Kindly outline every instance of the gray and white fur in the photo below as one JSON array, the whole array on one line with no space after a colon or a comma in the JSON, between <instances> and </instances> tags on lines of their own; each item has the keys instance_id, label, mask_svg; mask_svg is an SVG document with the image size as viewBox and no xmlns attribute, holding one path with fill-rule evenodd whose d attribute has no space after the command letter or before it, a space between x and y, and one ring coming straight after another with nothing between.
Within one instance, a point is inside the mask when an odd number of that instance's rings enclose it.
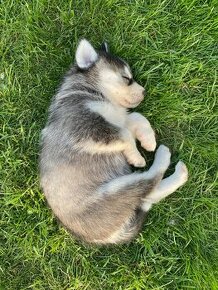
<instances>
[{"instance_id":1,"label":"gray and white fur","mask_svg":"<svg viewBox=\"0 0 218 290\"><path fill-rule=\"evenodd\" d=\"M132 239L140 229L146 213L153 205L172 193L186 182L188 174L185 164L180 161L176 166L175 173L164 179L162 178L170 163L170 151L166 146L162 145L157 149L153 165L145 172L132 172L130 164L136 167L145 167L145 161L137 149L136 144L136 138L140 142L142 147L148 151L154 151L156 147L155 134L147 119L138 113L129 113L127 109L136 107L143 99L144 89L133 80L130 68L126 62L121 59L110 54L107 45L103 44L101 50L97 52L87 40L83 39L79 43L76 52L76 63L65 76L64 80L51 104L47 123L42 132L42 145L40 157L40 175L41 185L49 205L58 218L75 236L89 243L102 244L114 244L126 242Z\"/></svg>"}]
</instances>

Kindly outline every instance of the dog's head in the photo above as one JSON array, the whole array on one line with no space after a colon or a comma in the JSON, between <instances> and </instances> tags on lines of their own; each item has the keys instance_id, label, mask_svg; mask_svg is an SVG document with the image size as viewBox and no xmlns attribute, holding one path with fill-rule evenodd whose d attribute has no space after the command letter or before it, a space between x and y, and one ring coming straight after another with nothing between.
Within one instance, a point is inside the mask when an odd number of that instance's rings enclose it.
<instances>
[{"instance_id":1,"label":"dog's head","mask_svg":"<svg viewBox=\"0 0 218 290\"><path fill-rule=\"evenodd\" d=\"M86 39L82 39L79 44L76 51L76 63L79 68L84 71L89 71L91 76L92 70L93 70L95 76L97 76L97 85L102 94L112 102L126 108L133 108L137 106L143 100L144 96L144 88L134 81L129 65L125 61L120 58L111 55L109 52L107 43L103 43L100 50L97 52L90 43Z\"/></svg>"}]
</instances>

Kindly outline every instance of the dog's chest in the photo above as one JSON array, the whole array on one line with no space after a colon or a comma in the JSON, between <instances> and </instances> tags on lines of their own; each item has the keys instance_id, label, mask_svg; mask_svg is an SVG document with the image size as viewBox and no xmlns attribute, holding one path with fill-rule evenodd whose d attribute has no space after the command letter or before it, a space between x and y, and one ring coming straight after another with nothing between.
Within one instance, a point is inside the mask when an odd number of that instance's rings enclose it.
<instances>
[{"instance_id":1,"label":"dog's chest","mask_svg":"<svg viewBox=\"0 0 218 290\"><path fill-rule=\"evenodd\" d=\"M127 115L127 113L125 109L114 105L110 103L101 101L90 101L92 102L88 102L87 105L91 111L95 112L99 114L108 122L116 126L121 127L121 128L125 126Z\"/></svg>"}]
</instances>

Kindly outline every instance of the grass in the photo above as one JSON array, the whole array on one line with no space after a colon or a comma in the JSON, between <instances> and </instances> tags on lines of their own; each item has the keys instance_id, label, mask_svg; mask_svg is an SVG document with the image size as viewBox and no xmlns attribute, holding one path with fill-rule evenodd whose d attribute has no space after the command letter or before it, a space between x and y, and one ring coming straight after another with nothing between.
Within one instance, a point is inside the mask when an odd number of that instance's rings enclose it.
<instances>
[{"instance_id":1,"label":"grass","mask_svg":"<svg viewBox=\"0 0 218 290\"><path fill-rule=\"evenodd\" d=\"M218 137L217 90L218 45L218 16L217 1L199 1L193 0L165 1L155 0L151 1L97 0L84 1L44 0L33 1L17 0L2 0L0 6L0 54L1 58L0 69L0 143L1 147L0 162L1 197L0 242L0 290L19 289L97 289L123 289L128 290L149 289L218 289L218 244L217 239L218 223L217 168L218 152L217 143ZM189 169L190 175L188 183L179 191L153 208L146 221L142 232L134 242L129 245L105 248L88 247L74 240L54 219L39 188L37 163L39 134L45 123L48 106L62 75L73 61L75 48L80 37L87 37L96 47L105 39L109 42L112 51L130 62L137 80L147 88L147 97L137 110L147 116L157 131L158 141L169 146L173 153L173 164L180 159L184 160Z\"/></svg>"}]
</instances>

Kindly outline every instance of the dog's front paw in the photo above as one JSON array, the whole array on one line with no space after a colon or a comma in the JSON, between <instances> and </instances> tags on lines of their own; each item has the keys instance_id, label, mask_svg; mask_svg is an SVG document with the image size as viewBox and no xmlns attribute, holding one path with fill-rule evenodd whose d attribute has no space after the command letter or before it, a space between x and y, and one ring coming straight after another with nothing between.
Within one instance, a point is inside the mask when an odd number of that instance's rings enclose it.
<instances>
[{"instance_id":1,"label":"dog's front paw","mask_svg":"<svg viewBox=\"0 0 218 290\"><path fill-rule=\"evenodd\" d=\"M146 164L146 162L144 158L139 154L126 154L126 156L128 163L134 166L135 167L144 167Z\"/></svg>"},{"instance_id":2,"label":"dog's front paw","mask_svg":"<svg viewBox=\"0 0 218 290\"><path fill-rule=\"evenodd\" d=\"M139 129L138 132L137 137L141 144L141 145L145 150L150 151L154 151L156 148L156 143L155 134L152 128L150 126L150 128L143 129L145 130Z\"/></svg>"}]
</instances>

